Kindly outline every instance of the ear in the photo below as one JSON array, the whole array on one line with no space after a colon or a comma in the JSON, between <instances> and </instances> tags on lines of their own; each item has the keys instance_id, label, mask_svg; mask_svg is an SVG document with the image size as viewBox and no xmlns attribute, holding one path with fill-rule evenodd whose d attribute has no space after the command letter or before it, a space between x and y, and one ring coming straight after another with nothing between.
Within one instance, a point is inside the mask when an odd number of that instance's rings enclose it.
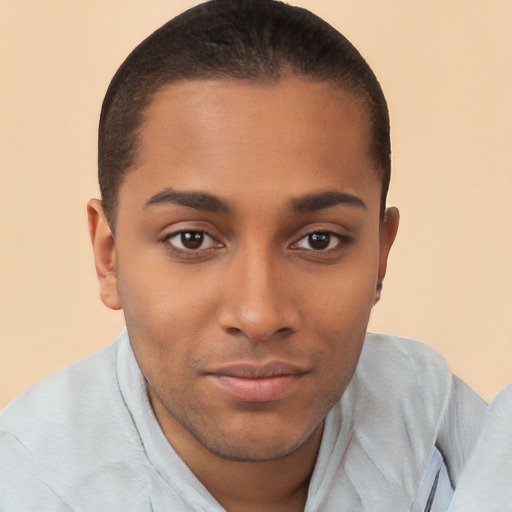
<instances>
[{"instance_id":1,"label":"ear","mask_svg":"<svg viewBox=\"0 0 512 512\"><path fill-rule=\"evenodd\" d=\"M104 213L99 199L92 199L87 203L88 224L93 250L96 270L100 288L100 296L103 303L111 309L118 310L122 308L117 287L117 275L116 270L117 256L114 237Z\"/></svg>"},{"instance_id":2,"label":"ear","mask_svg":"<svg viewBox=\"0 0 512 512\"><path fill-rule=\"evenodd\" d=\"M379 256L378 278L376 288L374 305L380 300L381 295L382 285L386 272L389 253L395 239L398 230L399 222L399 210L395 207L391 207L386 210L384 218L381 223L380 235Z\"/></svg>"}]
</instances>

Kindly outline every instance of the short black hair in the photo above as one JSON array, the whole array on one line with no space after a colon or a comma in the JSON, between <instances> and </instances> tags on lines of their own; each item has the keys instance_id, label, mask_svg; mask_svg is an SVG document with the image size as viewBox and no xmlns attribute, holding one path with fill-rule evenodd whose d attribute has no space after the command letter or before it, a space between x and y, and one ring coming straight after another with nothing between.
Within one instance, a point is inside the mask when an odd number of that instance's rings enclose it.
<instances>
[{"instance_id":1,"label":"short black hair","mask_svg":"<svg viewBox=\"0 0 512 512\"><path fill-rule=\"evenodd\" d=\"M368 110L372 132L370 148L376 171L382 180L381 216L384 212L390 176L390 146L389 117L386 101L378 80L362 56L344 36L322 19L305 9L288 5L274 0L212 0L192 8L166 23L137 46L120 67L112 79L103 102L99 126L98 171L103 208L110 225L114 229L119 187L125 174L134 163L137 152L139 130L145 109L149 106L155 93L164 85L181 80L212 79L232 79L241 81L264 82L278 81L282 76L293 75L312 81L332 83L362 99Z\"/></svg>"}]
</instances>

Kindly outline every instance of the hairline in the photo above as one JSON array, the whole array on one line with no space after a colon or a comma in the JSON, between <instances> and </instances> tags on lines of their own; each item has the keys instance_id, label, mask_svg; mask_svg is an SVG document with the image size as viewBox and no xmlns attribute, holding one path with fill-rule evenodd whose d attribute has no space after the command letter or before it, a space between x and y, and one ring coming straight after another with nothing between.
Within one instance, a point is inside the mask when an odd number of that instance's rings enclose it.
<instances>
[{"instance_id":1,"label":"hairline","mask_svg":"<svg viewBox=\"0 0 512 512\"><path fill-rule=\"evenodd\" d=\"M370 128L368 138L368 150L371 154L371 145L373 140L372 117L370 112L372 99L366 90L358 91L342 80L333 77L320 79L308 74L302 74L293 70L291 66L287 65L274 75L246 76L248 77L234 76L226 72L219 71L215 73L198 74L194 76L163 80L156 79L152 85L146 88L146 92L137 111L135 128L129 133L132 140L130 155L130 162L119 177L114 201L109 208L105 208L105 204L102 197L102 205L108 222L113 233L115 232L120 190L128 174L135 172L138 166L138 157L140 153L140 145L143 126L147 119L147 113L164 89L182 84L202 82L221 82L234 85L243 84L264 86L269 85L276 85L283 80L294 78L306 83L326 84L332 86L333 90L342 91L351 96L359 105L364 114L366 123ZM376 162L375 156L371 155L371 158L374 162L374 171L380 180L382 188L386 187L386 170ZM382 189L380 211L382 219L385 211L385 195L387 195L387 186L385 194Z\"/></svg>"}]
</instances>

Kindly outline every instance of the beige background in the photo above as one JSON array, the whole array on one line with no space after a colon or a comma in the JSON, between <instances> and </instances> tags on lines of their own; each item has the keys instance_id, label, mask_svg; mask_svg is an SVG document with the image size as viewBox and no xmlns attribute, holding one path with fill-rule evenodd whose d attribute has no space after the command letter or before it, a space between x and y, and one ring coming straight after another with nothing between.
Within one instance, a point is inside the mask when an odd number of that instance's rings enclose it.
<instances>
[{"instance_id":1,"label":"beige background","mask_svg":"<svg viewBox=\"0 0 512 512\"><path fill-rule=\"evenodd\" d=\"M512 378L512 29L512 1L508 0L362 0L340 1L304 0L295 2L313 9L347 35L366 57L378 75L389 100L393 127L394 171L390 202L401 207L402 223L385 286L383 299L374 312L371 329L422 339L443 353L454 370L488 400ZM90 196L96 196L96 130L101 101L112 74L134 45L162 23L196 1L64 0L0 0L0 408L27 386L107 344L123 326L122 315L106 310L99 300L86 226L85 205Z\"/></svg>"}]
</instances>

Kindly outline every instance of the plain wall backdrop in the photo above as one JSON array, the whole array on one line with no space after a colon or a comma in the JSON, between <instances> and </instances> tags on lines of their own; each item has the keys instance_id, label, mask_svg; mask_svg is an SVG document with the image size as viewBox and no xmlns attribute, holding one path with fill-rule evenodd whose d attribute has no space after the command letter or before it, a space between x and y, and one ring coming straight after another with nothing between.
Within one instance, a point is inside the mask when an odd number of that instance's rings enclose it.
<instances>
[{"instance_id":1,"label":"plain wall backdrop","mask_svg":"<svg viewBox=\"0 0 512 512\"><path fill-rule=\"evenodd\" d=\"M512 2L508 0L360 0L298 0L292 3L310 8L345 34L365 56L380 80L390 105L393 149L393 173L389 203L400 207L402 219L381 300L374 312L369 329L420 339L442 352L453 370L488 400L512 378ZM27 386L106 345L123 327L122 313L107 310L100 301L86 224L86 201L99 193L96 181L96 134L101 101L113 73L134 46L161 24L198 1L116 0L0 0L0 408Z\"/></svg>"}]
</instances>

